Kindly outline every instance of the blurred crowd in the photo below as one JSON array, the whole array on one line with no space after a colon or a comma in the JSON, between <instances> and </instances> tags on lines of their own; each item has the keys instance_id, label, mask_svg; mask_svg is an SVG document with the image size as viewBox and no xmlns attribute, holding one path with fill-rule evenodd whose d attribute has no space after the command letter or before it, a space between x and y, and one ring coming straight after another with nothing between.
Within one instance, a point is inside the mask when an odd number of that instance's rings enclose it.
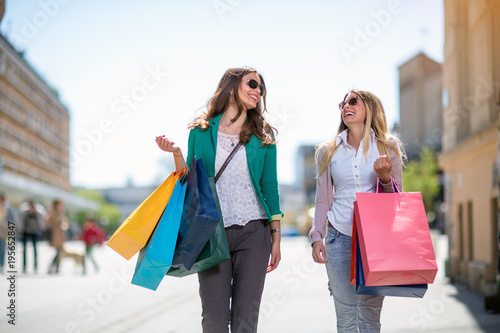
<instances>
[{"instance_id":1,"label":"blurred crowd","mask_svg":"<svg viewBox=\"0 0 500 333\"><path fill-rule=\"evenodd\" d=\"M38 260L37 253L39 241L47 241L56 252L50 262L48 274L58 274L60 265L62 259L67 257L73 259L77 265L81 266L84 275L86 271L88 261L93 264L95 271L99 271L99 266L93 255L93 246L103 244L106 237L104 230L99 226L92 214L88 214L81 228L70 228L70 222L65 212L64 201L57 199L53 201L51 207L47 210L43 205L34 201L28 201L23 203L16 208L11 205L4 194L0 193L0 273L4 273L8 270L7 265L9 261L7 249L9 245L15 245L15 250L22 249L22 265L23 273L27 273L28 265L33 265L33 272L38 274ZM66 240L75 240L82 241L85 245L85 251L81 253L70 251L65 247ZM31 243L33 258L28 258L28 249Z\"/></svg>"}]
</instances>

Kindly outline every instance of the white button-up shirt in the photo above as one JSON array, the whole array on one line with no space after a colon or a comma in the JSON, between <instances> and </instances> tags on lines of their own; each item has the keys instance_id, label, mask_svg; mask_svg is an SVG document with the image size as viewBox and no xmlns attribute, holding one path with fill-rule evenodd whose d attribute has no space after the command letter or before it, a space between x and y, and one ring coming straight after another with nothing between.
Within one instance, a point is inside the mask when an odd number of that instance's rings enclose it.
<instances>
[{"instance_id":1,"label":"white button-up shirt","mask_svg":"<svg viewBox=\"0 0 500 333\"><path fill-rule=\"evenodd\" d=\"M371 131L369 147L367 157L365 159L364 146L364 141L361 142L357 152L354 148L347 143L347 137L348 129L338 135L336 139L336 144L340 146L332 159L330 166L334 189L334 201L332 206L327 215L330 222L338 231L346 235L352 236L353 210L353 203L356 199L356 192L362 192L375 193L376 189L377 175L373 168L374 162L380 155L373 130Z\"/></svg>"}]
</instances>

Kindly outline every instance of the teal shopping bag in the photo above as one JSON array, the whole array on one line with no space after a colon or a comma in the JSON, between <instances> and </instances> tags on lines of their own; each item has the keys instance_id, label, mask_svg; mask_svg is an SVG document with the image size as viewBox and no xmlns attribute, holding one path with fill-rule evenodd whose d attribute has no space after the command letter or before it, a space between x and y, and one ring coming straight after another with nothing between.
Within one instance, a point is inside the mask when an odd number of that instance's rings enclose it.
<instances>
[{"instance_id":1,"label":"teal shopping bag","mask_svg":"<svg viewBox=\"0 0 500 333\"><path fill-rule=\"evenodd\" d=\"M140 252L132 282L132 283L155 291L171 266L177 240L185 196L186 190L186 184L182 184L182 180L178 180L176 184L170 199L159 221L146 246Z\"/></svg>"}]
</instances>

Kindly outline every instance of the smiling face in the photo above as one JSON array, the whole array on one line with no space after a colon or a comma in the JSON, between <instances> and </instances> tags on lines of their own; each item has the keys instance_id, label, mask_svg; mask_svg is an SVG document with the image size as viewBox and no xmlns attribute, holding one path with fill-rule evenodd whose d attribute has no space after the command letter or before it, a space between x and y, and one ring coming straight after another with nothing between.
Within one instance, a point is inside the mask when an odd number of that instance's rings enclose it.
<instances>
[{"instance_id":1,"label":"smiling face","mask_svg":"<svg viewBox=\"0 0 500 333\"><path fill-rule=\"evenodd\" d=\"M363 101L360 96L352 92L346 96L344 100L341 104L342 107L341 112L342 119L346 126L349 127L355 124L359 124L364 125L366 117L366 110L365 105Z\"/></svg>"},{"instance_id":2,"label":"smiling face","mask_svg":"<svg viewBox=\"0 0 500 333\"><path fill-rule=\"evenodd\" d=\"M260 94L262 85L261 80L258 74L254 72L244 75L239 86L238 91L238 96L241 101L246 107L248 109L254 109L257 105L260 100L261 96ZM252 88L248 85L250 80L255 80L258 84L257 88Z\"/></svg>"}]
</instances>

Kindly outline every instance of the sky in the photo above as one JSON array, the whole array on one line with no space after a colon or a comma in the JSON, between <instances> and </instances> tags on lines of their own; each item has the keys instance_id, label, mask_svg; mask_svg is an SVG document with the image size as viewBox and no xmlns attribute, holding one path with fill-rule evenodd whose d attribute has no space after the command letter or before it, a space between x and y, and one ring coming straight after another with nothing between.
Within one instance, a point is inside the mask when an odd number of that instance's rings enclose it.
<instances>
[{"instance_id":1,"label":"sky","mask_svg":"<svg viewBox=\"0 0 500 333\"><path fill-rule=\"evenodd\" d=\"M263 75L267 90L267 118L278 130L278 177L282 184L293 184L295 180L297 150L300 145L314 145L333 138L338 128L340 116L337 106L347 92L354 88L369 90L380 98L384 106L390 127L399 120L398 67L420 52L439 62L443 62L444 30L444 17L442 0L359 0L355 1L325 0L266 0L144 1L7 0L5 14L0 26L1 32L48 84L59 92L59 97L70 113L70 179L73 186L93 188L158 185L173 169L173 158L158 148L154 140L157 135L165 135L176 142L186 154L188 133L187 124L202 111L227 68L238 66L251 66Z\"/></svg>"}]
</instances>

